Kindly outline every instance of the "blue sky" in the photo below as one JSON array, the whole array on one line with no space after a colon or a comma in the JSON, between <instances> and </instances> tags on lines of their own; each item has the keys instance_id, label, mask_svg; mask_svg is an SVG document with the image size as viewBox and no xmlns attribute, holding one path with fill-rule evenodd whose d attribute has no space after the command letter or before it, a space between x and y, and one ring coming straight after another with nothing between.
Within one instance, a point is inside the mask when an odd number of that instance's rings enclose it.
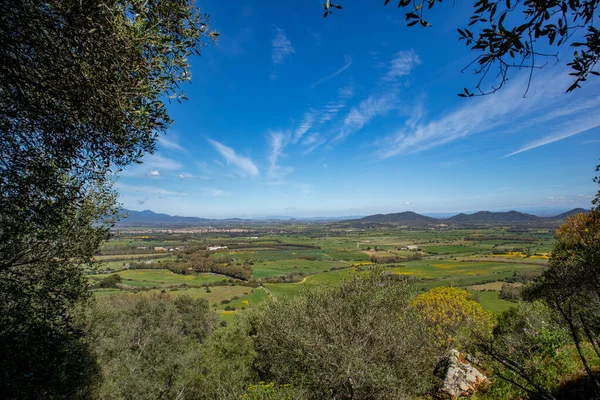
<instances>
[{"instance_id":1,"label":"blue sky","mask_svg":"<svg viewBox=\"0 0 600 400\"><path fill-rule=\"evenodd\" d=\"M143 164L131 166L121 173L116 185L125 208L200 217L321 216L362 215L410 210L425 213L517 209L521 210L587 208L598 186L591 182L600 153L600 79L592 78L575 93L564 94L571 81L565 65L573 49L561 48L560 62L535 71L533 85L524 99L528 73L513 73L507 86L492 96L464 99L455 95L465 86L472 87L477 77L463 69L475 55L459 42L456 28L467 25L469 3L437 4L429 18L432 28L405 27L403 11L390 4L352 0L342 1L344 8L324 20L320 1L250 2L198 1L202 10L210 14L212 26L221 33L218 43L207 47L201 57L192 57L192 84L183 87L190 101L168 105L175 122L166 136L160 138L155 155L145 155Z\"/></svg>"}]
</instances>

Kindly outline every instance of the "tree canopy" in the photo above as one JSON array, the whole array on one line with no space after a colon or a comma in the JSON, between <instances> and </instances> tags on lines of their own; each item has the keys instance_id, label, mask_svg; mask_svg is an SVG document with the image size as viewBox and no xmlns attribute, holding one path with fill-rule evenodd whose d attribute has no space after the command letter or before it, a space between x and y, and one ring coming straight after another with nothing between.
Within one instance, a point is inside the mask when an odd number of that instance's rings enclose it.
<instances>
[{"instance_id":1,"label":"tree canopy","mask_svg":"<svg viewBox=\"0 0 600 400\"><path fill-rule=\"evenodd\" d=\"M598 357L600 356L600 212L594 210L588 213L580 213L568 218L566 222L556 230L556 243L553 249L548 268L534 284L526 290L527 297L542 300L559 315L563 325L570 333L583 365L590 379L595 385L596 395L600 395L600 381L597 375L593 373L583 347L586 342L592 347Z\"/></svg>"},{"instance_id":2,"label":"tree canopy","mask_svg":"<svg viewBox=\"0 0 600 400\"><path fill-rule=\"evenodd\" d=\"M530 82L534 70L541 68L550 61L559 62L558 53L551 48L569 44L574 48L573 59L568 62L574 81L567 91L575 90L592 75L600 75L596 68L597 64L600 59L600 31L595 26L599 0L551 0L545 1L523 0L477 0L473 5L473 11L467 26L458 30L460 40L478 55L465 69L472 67L475 74L479 75L479 79L473 91L466 88L459 95L465 97L493 93L502 87L508 80L512 69L528 69L530 73ZM431 27L431 23L427 20L427 11L443 0L400 0L397 6L408 10L405 15L407 26ZM332 9L342 7L326 7L325 16L332 13ZM388 5L392 0L384 0L384 5ZM490 76L492 82L487 81Z\"/></svg>"},{"instance_id":3,"label":"tree canopy","mask_svg":"<svg viewBox=\"0 0 600 400\"><path fill-rule=\"evenodd\" d=\"M118 212L115 193L111 189L111 176L125 165L139 161L144 153L153 151L158 134L165 132L171 121L164 104L167 99L186 99L179 85L190 80L188 57L197 53L217 35L208 28L208 17L187 0L49 0L7 0L0 3L0 199L0 337L1 393L10 397L69 397L81 384L87 368L79 369L67 350L77 347L83 333L71 324L70 309L87 295L86 281L82 275L81 264L89 264ZM80 376L72 382L63 377Z\"/></svg>"}]
</instances>

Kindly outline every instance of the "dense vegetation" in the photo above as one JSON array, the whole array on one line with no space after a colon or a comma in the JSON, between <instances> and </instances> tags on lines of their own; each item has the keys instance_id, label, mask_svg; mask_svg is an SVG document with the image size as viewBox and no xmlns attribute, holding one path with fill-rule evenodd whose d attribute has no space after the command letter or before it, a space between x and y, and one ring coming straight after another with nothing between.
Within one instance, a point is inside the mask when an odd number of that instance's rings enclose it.
<instances>
[{"instance_id":1,"label":"dense vegetation","mask_svg":"<svg viewBox=\"0 0 600 400\"><path fill-rule=\"evenodd\" d=\"M0 264L0 398L70 398L95 376L85 334L73 322L73 309L89 297L81 265L92 265L94 254L105 239L119 209L112 187L112 175L128 164L139 161L145 152L154 152L157 135L164 132L171 122L164 104L166 95L176 99L184 97L180 84L190 80L187 57L198 52L214 36L208 28L206 16L183 0L140 1L50 0L7 0L0 3Z\"/></svg>"},{"instance_id":2,"label":"dense vegetation","mask_svg":"<svg viewBox=\"0 0 600 400\"><path fill-rule=\"evenodd\" d=\"M120 264L111 274L93 274L100 248L119 214L110 176L154 150L157 136L171 124L163 99L186 99L179 86L190 79L187 59L217 35L208 29L208 19L186 0L62 1L7 0L0 3L0 157L0 397L12 399L241 399L362 399L413 398L439 395L440 377L436 372L451 348L469 352L493 381L478 394L484 398L600 398L600 270L600 211L575 215L558 229L550 257L547 225L535 228L496 226L488 232L460 230L383 227L372 221L339 242L347 225L281 228L282 237L244 243L238 239L243 233L210 240L227 246L227 252L206 251L206 237L153 238L196 242L182 251L154 257L151 252L105 248L104 262ZM497 14L499 30L480 34L475 50L487 39L491 53L478 59L483 66L499 61L515 52L526 59L534 53L518 39L525 29L549 38L569 36L570 28L545 25L547 11L556 9L560 22L571 16L588 27L584 52L575 53L576 88L597 62L598 30L588 25L598 2L548 3L544 12L528 13L535 3L519 3L532 19L525 28L503 29L502 22L511 5ZM474 293L476 285L502 284L486 308L487 292ZM488 309L501 304L500 294L516 305L495 317ZM494 14L498 3L479 1L480 14ZM399 246L417 242L424 250L407 254ZM467 30L461 34L470 45L475 38ZM420 14L406 17L426 25ZM527 284L518 293L509 283ZM444 287L456 283L469 289Z\"/></svg>"}]
</instances>

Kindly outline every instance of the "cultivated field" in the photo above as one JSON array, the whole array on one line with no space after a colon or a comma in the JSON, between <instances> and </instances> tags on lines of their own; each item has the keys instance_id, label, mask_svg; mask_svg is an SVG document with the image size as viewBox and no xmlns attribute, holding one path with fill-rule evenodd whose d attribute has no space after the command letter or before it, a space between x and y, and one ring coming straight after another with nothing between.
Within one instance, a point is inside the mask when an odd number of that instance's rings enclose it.
<instances>
[{"instance_id":1,"label":"cultivated field","mask_svg":"<svg viewBox=\"0 0 600 400\"><path fill-rule=\"evenodd\" d=\"M121 231L115 239L106 243L97 260L105 260L100 269L107 273L91 273L88 278L96 296L144 295L162 291L174 295L184 294L206 299L224 320L230 320L240 312L269 300L295 295L310 285L335 284L354 272L360 273L375 265L385 269L388 273L407 277L422 291L438 286L458 286L477 291L481 305L494 312L501 312L515 304L499 298L499 291L504 283L518 274L522 275L540 270L546 264L552 244L552 231L548 229L512 229L508 227L491 227L487 229L421 229L396 227L343 230L333 224L303 225L267 226L255 228L259 233L243 236L239 234L183 234L170 235L164 233L137 235ZM196 272L194 261L199 253L218 266L218 273ZM117 273L121 279L115 288L98 287L112 273ZM248 279L226 274L229 268L249 268L251 272ZM154 252L153 247L180 248L168 254ZM207 252L207 247L220 246L218 250Z\"/></svg>"}]
</instances>

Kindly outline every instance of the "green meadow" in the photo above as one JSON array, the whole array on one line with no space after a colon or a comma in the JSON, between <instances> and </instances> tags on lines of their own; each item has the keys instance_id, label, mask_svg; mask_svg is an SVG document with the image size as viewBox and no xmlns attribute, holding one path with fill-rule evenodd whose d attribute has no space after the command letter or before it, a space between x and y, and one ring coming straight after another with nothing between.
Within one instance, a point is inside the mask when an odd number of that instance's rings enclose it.
<instances>
[{"instance_id":1,"label":"green meadow","mask_svg":"<svg viewBox=\"0 0 600 400\"><path fill-rule=\"evenodd\" d=\"M226 279L225 276L207 273L190 275L184 275L176 274L168 270L156 269L149 269L147 270L128 270L117 272L122 278L121 283L127 285L135 287L165 287L185 285L204 285L222 281ZM98 282L110 274L99 274L97 275L90 275L89 278L93 283Z\"/></svg>"},{"instance_id":2,"label":"green meadow","mask_svg":"<svg viewBox=\"0 0 600 400\"><path fill-rule=\"evenodd\" d=\"M222 234L207 234L203 236L178 234L176 240L163 233L159 237L134 235L128 236L126 231L120 233L116 242L110 241L105 245L105 254L98 258L110 259L100 269L117 270L122 279L120 289L94 289L96 297L120 295L140 295L165 292L171 295L189 294L193 297L205 298L226 322L239 313L273 299L297 295L307 286L322 284L337 284L360 265L360 270L367 270L372 254L384 262L388 256L411 257L418 254L422 260L379 265L390 273L408 276L421 291L440 286L453 286L464 287L491 282L501 282L519 272L535 271L547 264L547 259L525 257L523 251L545 253L552 245L552 233L546 229L514 231L503 227L476 229L418 229L405 227L366 229L341 229L318 224L281 226L279 234L256 233L251 237L229 237ZM235 265L245 265L253 268L249 282L244 282L222 275L207 273L177 274L165 269L131 270L123 269L127 263L148 255L127 254L137 247L147 245L176 246L193 244L200 250L209 246L229 246L228 250L215 252L211 257ZM483 307L497 313L505 310L516 304L500 299L498 292L480 291L479 297ZM94 274L88 276L91 284L98 283L109 274ZM420 252L401 250L407 245L417 245ZM175 259L175 254L161 260L153 260L152 264ZM257 229L273 230L271 226ZM118 254L118 249L123 249L124 254Z\"/></svg>"}]
</instances>

